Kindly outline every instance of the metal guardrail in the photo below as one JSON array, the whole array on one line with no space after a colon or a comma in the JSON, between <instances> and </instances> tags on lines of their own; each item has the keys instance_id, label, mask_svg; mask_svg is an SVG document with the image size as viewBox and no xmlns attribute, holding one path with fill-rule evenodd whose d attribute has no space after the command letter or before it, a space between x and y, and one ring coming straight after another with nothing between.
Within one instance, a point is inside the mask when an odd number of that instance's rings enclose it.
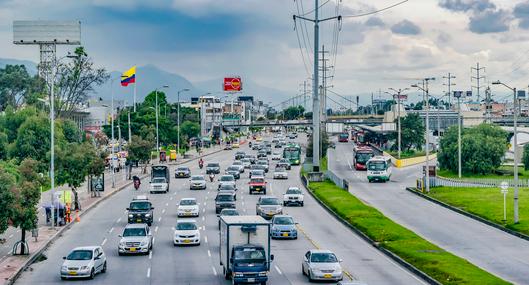
<instances>
[{"instance_id":1,"label":"metal guardrail","mask_svg":"<svg viewBox=\"0 0 529 285\"><path fill-rule=\"evenodd\" d=\"M341 178L330 170L328 170L325 172L325 176L328 180L329 179L335 183L336 185L345 190L347 190L349 189L349 185L347 181L346 180Z\"/></svg>"},{"instance_id":2,"label":"metal guardrail","mask_svg":"<svg viewBox=\"0 0 529 285\"><path fill-rule=\"evenodd\" d=\"M509 187L514 187L516 183L515 183L514 179L482 179L474 178L476 179L464 178L461 179L457 178L449 178L437 176L438 177L430 177L430 185L433 187L445 186L450 187L500 187L500 184L505 181L509 184ZM529 187L529 180L523 179L519 179L518 183L518 187Z\"/></svg>"}]
</instances>

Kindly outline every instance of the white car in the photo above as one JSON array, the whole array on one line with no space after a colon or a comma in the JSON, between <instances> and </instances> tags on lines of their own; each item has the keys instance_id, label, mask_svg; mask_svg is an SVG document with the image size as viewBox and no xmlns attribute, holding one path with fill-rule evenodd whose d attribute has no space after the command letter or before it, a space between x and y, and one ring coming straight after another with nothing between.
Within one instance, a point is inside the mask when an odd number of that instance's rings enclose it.
<instances>
[{"instance_id":1,"label":"white car","mask_svg":"<svg viewBox=\"0 0 529 285\"><path fill-rule=\"evenodd\" d=\"M206 181L203 175L193 175L190 179L190 190L198 189L202 189L202 190L206 189Z\"/></svg>"},{"instance_id":2,"label":"white car","mask_svg":"<svg viewBox=\"0 0 529 285\"><path fill-rule=\"evenodd\" d=\"M289 187L286 192L283 196L283 206L292 205L297 205L304 206L304 195L300 188L296 187Z\"/></svg>"},{"instance_id":3,"label":"white car","mask_svg":"<svg viewBox=\"0 0 529 285\"><path fill-rule=\"evenodd\" d=\"M107 263L106 256L100 246L87 246L85 247L78 247L73 249L67 256L63 257L63 263L60 270L60 275L61 279L88 278L93 279L97 273L105 273L107 269Z\"/></svg>"},{"instance_id":4,"label":"white car","mask_svg":"<svg viewBox=\"0 0 529 285\"><path fill-rule=\"evenodd\" d=\"M120 239L118 246L118 253L120 256L124 254L148 254L152 250L153 242L153 236L148 225L146 224L128 224L124 229L122 235L119 235Z\"/></svg>"},{"instance_id":5,"label":"white car","mask_svg":"<svg viewBox=\"0 0 529 285\"><path fill-rule=\"evenodd\" d=\"M240 173L244 173L245 169L245 168L242 161L238 160L235 160L232 165L232 166L236 166L239 167L239 171Z\"/></svg>"},{"instance_id":6,"label":"white car","mask_svg":"<svg viewBox=\"0 0 529 285\"><path fill-rule=\"evenodd\" d=\"M175 227L173 240L174 246L183 245L200 245L201 238L200 233L195 220L178 220Z\"/></svg>"},{"instance_id":7,"label":"white car","mask_svg":"<svg viewBox=\"0 0 529 285\"><path fill-rule=\"evenodd\" d=\"M273 179L288 179L288 173L285 168L275 168L273 175Z\"/></svg>"},{"instance_id":8,"label":"white car","mask_svg":"<svg viewBox=\"0 0 529 285\"><path fill-rule=\"evenodd\" d=\"M198 217L199 215L199 206L197 203L195 198L182 198L179 203L178 205L177 212L177 216L180 217L191 217L189 216Z\"/></svg>"},{"instance_id":9,"label":"white car","mask_svg":"<svg viewBox=\"0 0 529 285\"><path fill-rule=\"evenodd\" d=\"M280 160L282 157L280 152L273 152L272 156L271 157L272 160Z\"/></svg>"},{"instance_id":10,"label":"white car","mask_svg":"<svg viewBox=\"0 0 529 285\"><path fill-rule=\"evenodd\" d=\"M244 167L245 168L249 169L251 165L251 163L250 159L246 158L242 159L241 161Z\"/></svg>"},{"instance_id":11,"label":"white car","mask_svg":"<svg viewBox=\"0 0 529 285\"><path fill-rule=\"evenodd\" d=\"M223 175L219 178L218 182L219 180L218 188L220 189L222 185L233 185L236 189L236 181L233 175L226 174L228 175Z\"/></svg>"},{"instance_id":12,"label":"white car","mask_svg":"<svg viewBox=\"0 0 529 285\"><path fill-rule=\"evenodd\" d=\"M341 281L343 278L343 272L342 268L340 264L341 260L338 260L335 254L328 250L318 250L314 249L309 251L304 255L302 265L302 273L308 277L309 281L319 280L336 281Z\"/></svg>"},{"instance_id":13,"label":"white car","mask_svg":"<svg viewBox=\"0 0 529 285\"><path fill-rule=\"evenodd\" d=\"M161 177L156 177L152 179L150 183L150 192L151 194L157 192L163 192L167 193L169 190L169 184L165 178Z\"/></svg>"}]
</instances>

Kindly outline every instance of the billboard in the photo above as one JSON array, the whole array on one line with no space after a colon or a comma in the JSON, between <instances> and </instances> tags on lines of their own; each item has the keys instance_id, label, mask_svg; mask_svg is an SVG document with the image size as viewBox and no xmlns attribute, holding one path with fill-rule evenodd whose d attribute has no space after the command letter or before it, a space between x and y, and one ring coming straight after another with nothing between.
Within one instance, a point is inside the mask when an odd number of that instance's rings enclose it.
<instances>
[{"instance_id":1,"label":"billboard","mask_svg":"<svg viewBox=\"0 0 529 285\"><path fill-rule=\"evenodd\" d=\"M228 77L224 78L224 91L229 92L237 92L242 91L242 82L240 77Z\"/></svg>"},{"instance_id":2,"label":"billboard","mask_svg":"<svg viewBox=\"0 0 529 285\"><path fill-rule=\"evenodd\" d=\"M13 21L13 40L14 44L64 44L79 45L81 42L81 23L78 21Z\"/></svg>"}]
</instances>

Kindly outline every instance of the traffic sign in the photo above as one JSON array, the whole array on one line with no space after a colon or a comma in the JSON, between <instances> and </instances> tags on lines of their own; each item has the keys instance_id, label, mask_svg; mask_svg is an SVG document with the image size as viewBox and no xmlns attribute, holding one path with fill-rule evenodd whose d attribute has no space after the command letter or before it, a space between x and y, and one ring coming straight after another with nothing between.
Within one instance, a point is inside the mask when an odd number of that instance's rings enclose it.
<instances>
[{"instance_id":1,"label":"traffic sign","mask_svg":"<svg viewBox=\"0 0 529 285\"><path fill-rule=\"evenodd\" d=\"M505 181L503 181L502 183L501 181L500 188L503 190L508 190L509 187L509 183Z\"/></svg>"}]
</instances>

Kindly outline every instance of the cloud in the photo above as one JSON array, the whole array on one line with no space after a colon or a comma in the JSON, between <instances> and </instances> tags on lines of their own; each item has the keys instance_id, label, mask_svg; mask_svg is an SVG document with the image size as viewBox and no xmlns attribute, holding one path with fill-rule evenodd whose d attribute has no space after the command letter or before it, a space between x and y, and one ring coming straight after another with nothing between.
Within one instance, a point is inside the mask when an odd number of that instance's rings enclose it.
<instances>
[{"instance_id":1,"label":"cloud","mask_svg":"<svg viewBox=\"0 0 529 285\"><path fill-rule=\"evenodd\" d=\"M365 23L366 26L371 27L385 27L385 24L380 18L376 17L370 17Z\"/></svg>"},{"instance_id":2,"label":"cloud","mask_svg":"<svg viewBox=\"0 0 529 285\"><path fill-rule=\"evenodd\" d=\"M462 12L469 12L467 11L480 12L489 9L494 9L497 7L492 3L488 0L439 0L439 6L446 9L453 11Z\"/></svg>"},{"instance_id":3,"label":"cloud","mask_svg":"<svg viewBox=\"0 0 529 285\"><path fill-rule=\"evenodd\" d=\"M422 31L421 31L420 27L408 20L404 20L396 24L391 27L391 31L396 34L411 35L416 35L421 34Z\"/></svg>"},{"instance_id":4,"label":"cloud","mask_svg":"<svg viewBox=\"0 0 529 285\"><path fill-rule=\"evenodd\" d=\"M515 18L519 19L519 23L518 24L520 28L525 29L529 29L529 0L525 2L519 3L514 7L513 14Z\"/></svg>"},{"instance_id":5,"label":"cloud","mask_svg":"<svg viewBox=\"0 0 529 285\"><path fill-rule=\"evenodd\" d=\"M470 17L469 27L470 31L480 34L504 32L509 30L509 25L510 19L508 13L504 10L486 10L482 12L477 13Z\"/></svg>"}]
</instances>

